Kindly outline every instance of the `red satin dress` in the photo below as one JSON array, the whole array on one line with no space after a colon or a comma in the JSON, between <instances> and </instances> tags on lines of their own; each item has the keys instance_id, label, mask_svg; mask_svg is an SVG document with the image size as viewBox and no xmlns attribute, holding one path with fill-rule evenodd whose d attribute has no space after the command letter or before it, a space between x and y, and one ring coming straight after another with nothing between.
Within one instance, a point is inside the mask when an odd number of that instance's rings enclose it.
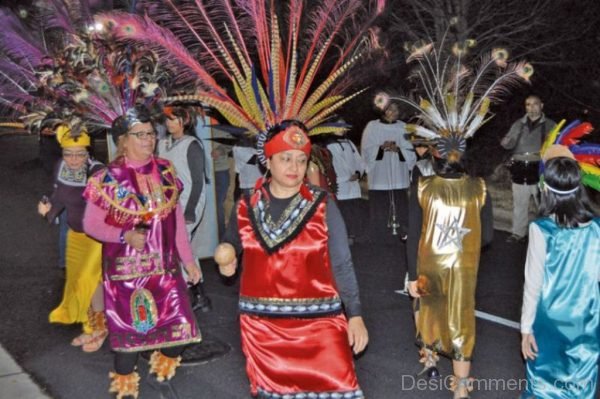
<instances>
[{"instance_id":1,"label":"red satin dress","mask_svg":"<svg viewBox=\"0 0 600 399\"><path fill-rule=\"evenodd\" d=\"M309 190L304 188L291 202L277 225L273 224L268 215L268 194L263 190L256 190L249 202L241 200L238 209L238 221L241 241L244 249L240 296L240 316L242 348L247 360L246 370L251 384L252 394L264 398L285 397L296 398L310 397L329 398L364 398L358 385L347 335L348 325L336 287L330 263L326 222L326 192L313 188Z\"/></svg>"}]
</instances>

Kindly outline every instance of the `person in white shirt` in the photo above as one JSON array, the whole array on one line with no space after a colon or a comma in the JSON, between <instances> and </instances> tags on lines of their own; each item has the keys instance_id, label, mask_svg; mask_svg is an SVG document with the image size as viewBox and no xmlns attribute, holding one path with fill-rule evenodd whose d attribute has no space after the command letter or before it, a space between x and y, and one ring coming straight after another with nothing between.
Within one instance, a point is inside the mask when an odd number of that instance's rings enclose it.
<instances>
[{"instance_id":1,"label":"person in white shirt","mask_svg":"<svg viewBox=\"0 0 600 399\"><path fill-rule=\"evenodd\" d=\"M180 194L179 201L183 210L189 239L193 239L202 218L206 201L206 190L204 189L206 180L205 160L203 144L194 134L196 118L192 110L185 107L173 106L166 106L164 109L166 130L169 134L165 139L159 140L157 147L158 156L170 160L174 165L178 178L183 184L183 189ZM211 302L204 292L202 280L191 288L192 294L192 306L194 310L199 309L206 312L211 311Z\"/></svg>"},{"instance_id":2,"label":"person in white shirt","mask_svg":"<svg viewBox=\"0 0 600 399\"><path fill-rule=\"evenodd\" d=\"M243 194L249 194L254 187L256 182L263 174L260 169L256 149L252 146L246 146L237 144L233 148L233 156L235 164L235 170L239 177L239 187Z\"/></svg>"},{"instance_id":3,"label":"person in white shirt","mask_svg":"<svg viewBox=\"0 0 600 399\"><path fill-rule=\"evenodd\" d=\"M352 141L345 136L329 143L326 148L331 152L333 165L337 179L337 189L336 196L339 207L347 227L348 231L349 242L353 243L359 234L362 222L356 216L360 213L361 191L359 182L365 171L365 164L358 150Z\"/></svg>"},{"instance_id":4,"label":"person in white shirt","mask_svg":"<svg viewBox=\"0 0 600 399\"><path fill-rule=\"evenodd\" d=\"M370 233L375 237L382 238L388 236L399 230L400 237L404 242L406 235L408 212L408 189L410 182L409 174L416 162L416 156L411 144L406 138L405 122L399 121L399 109L397 103L392 102L383 110L381 119L370 121L364 129L361 145L362 156L366 165L366 172L368 177L370 221ZM393 229L388 229L388 224Z\"/></svg>"}]
</instances>

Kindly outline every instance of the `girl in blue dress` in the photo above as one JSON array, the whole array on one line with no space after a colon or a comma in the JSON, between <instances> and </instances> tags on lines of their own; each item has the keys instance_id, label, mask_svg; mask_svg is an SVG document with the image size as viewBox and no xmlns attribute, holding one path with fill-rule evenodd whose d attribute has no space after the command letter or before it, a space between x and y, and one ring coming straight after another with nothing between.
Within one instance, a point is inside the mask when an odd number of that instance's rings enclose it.
<instances>
[{"instance_id":1,"label":"girl in blue dress","mask_svg":"<svg viewBox=\"0 0 600 399\"><path fill-rule=\"evenodd\" d=\"M581 182L581 174L578 164L565 146L557 151L559 156L546 161L543 182L541 186L541 217L530 224L529 231L529 243L525 271L525 284L521 322L522 344L522 353L526 361L527 386L522 398L595 398L600 346L600 291L598 282L600 275L600 218L595 217Z\"/></svg>"}]
</instances>

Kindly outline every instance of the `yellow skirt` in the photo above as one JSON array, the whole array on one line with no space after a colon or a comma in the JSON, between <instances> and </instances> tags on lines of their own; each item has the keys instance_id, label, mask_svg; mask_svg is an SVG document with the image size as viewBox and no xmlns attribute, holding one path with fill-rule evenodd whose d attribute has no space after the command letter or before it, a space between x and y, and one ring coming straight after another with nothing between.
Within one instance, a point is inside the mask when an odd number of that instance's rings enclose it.
<instances>
[{"instance_id":1,"label":"yellow skirt","mask_svg":"<svg viewBox=\"0 0 600 399\"><path fill-rule=\"evenodd\" d=\"M69 324L80 322L84 324L84 333L92 333L88 323L88 312L93 294L102 280L101 270L102 250L102 245L85 234L76 232L69 229L67 237L66 256L66 279L62 303L49 314L49 322Z\"/></svg>"}]
</instances>

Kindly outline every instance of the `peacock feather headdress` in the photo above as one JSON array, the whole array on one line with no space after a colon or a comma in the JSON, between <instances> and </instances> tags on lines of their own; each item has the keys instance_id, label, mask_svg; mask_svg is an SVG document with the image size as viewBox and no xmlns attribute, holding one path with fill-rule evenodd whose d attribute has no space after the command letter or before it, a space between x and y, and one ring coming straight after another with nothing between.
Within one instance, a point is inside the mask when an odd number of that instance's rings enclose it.
<instances>
[{"instance_id":1,"label":"peacock feather headdress","mask_svg":"<svg viewBox=\"0 0 600 399\"><path fill-rule=\"evenodd\" d=\"M343 105L363 91L359 90L344 96L352 81L346 72L358 61L361 38L384 5L383 0L326 0L312 3L308 10L304 0L289 0L286 11L282 12L280 3L273 0L228 0L196 1L192 4L177 5L171 0L167 0L160 4L149 2L147 15L143 17L127 14L110 13L98 16L96 21L106 26L117 39L142 44L158 52L182 83L194 82L197 87L196 95L185 98L173 97L165 101L195 100L213 107L232 125L253 136L257 135L259 144L269 130L286 120L297 120L307 127L309 135L343 132L347 127L334 123L328 123L328 119ZM286 31L282 27L280 15L284 15Z\"/></svg>"},{"instance_id":2,"label":"peacock feather headdress","mask_svg":"<svg viewBox=\"0 0 600 399\"><path fill-rule=\"evenodd\" d=\"M162 81L166 80L167 76L161 68L156 56L152 53L143 49L139 51L131 48L114 48L100 47L96 67L90 72L76 89L74 96L78 104L85 108L85 119L91 128L110 128L115 119L126 114L128 110L132 109L138 104L142 104L150 108L157 104L162 94L160 87Z\"/></svg>"},{"instance_id":3,"label":"peacock feather headdress","mask_svg":"<svg viewBox=\"0 0 600 399\"><path fill-rule=\"evenodd\" d=\"M60 108L68 110L67 115L60 115L61 118L77 112L85 112L77 104L77 87L85 85L85 78L95 67L97 56L90 41L86 39L91 20L91 9L89 0L39 0L27 9L22 8L18 14L7 8L0 8L0 22L3 28L3 33L0 37L0 111L12 118L19 118L32 131L37 130L48 114Z\"/></svg>"},{"instance_id":4,"label":"peacock feather headdress","mask_svg":"<svg viewBox=\"0 0 600 399\"><path fill-rule=\"evenodd\" d=\"M407 96L394 97L384 93L378 93L375 97L375 107L382 109L391 101L396 100L408 105L417 112L419 123L406 125L407 132L429 141L435 145L440 156L449 160L458 160L466 147L466 139L470 138L487 120L490 104L498 102L509 92L511 87L528 82L533 72L533 67L525 61L515 62L508 62L508 52L501 48L496 48L477 59L469 56L468 50L475 45L475 41L469 40L464 43L454 45L451 50L445 49L443 41L438 48L432 43L420 42L411 47L406 63L417 63L409 78L414 81L417 99Z\"/></svg>"}]
</instances>

